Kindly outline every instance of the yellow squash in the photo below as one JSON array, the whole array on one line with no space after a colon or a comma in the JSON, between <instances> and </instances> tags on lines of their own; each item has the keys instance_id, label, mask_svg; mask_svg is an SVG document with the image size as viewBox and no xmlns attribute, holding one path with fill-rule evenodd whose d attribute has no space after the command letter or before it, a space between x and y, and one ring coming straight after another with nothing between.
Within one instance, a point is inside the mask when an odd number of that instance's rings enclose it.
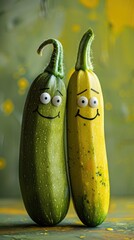
<instances>
[{"instance_id":1,"label":"yellow squash","mask_svg":"<svg viewBox=\"0 0 134 240\"><path fill-rule=\"evenodd\" d=\"M88 30L84 35L80 43L78 53L75 70L69 81L68 88L67 115L68 160L69 166L70 181L72 192L72 197L77 214L83 223L88 226L96 226L102 223L107 215L109 204L109 179L107 159L105 143L104 128L104 108L102 90L98 78L92 70L92 65L90 59L90 46L94 36L92 30Z\"/></svg>"}]
</instances>

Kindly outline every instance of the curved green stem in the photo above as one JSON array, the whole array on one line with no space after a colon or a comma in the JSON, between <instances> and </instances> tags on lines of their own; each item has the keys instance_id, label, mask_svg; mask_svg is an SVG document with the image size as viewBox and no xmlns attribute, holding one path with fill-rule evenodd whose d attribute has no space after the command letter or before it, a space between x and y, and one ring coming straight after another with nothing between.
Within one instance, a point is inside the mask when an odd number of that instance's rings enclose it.
<instances>
[{"instance_id":1,"label":"curved green stem","mask_svg":"<svg viewBox=\"0 0 134 240\"><path fill-rule=\"evenodd\" d=\"M59 41L60 49L60 54L59 59L58 70L60 73L61 78L65 77L64 76L64 69L63 56L63 47L61 43Z\"/></svg>"},{"instance_id":2,"label":"curved green stem","mask_svg":"<svg viewBox=\"0 0 134 240\"><path fill-rule=\"evenodd\" d=\"M53 48L54 47L50 61L48 65L45 69L44 71L46 71L56 76L57 77L63 78L64 74L63 63L63 49L61 44L58 40L54 39L49 39L45 41L39 46L39 47L37 51L38 53L38 54L42 55L42 52L45 46L49 44L53 44Z\"/></svg>"},{"instance_id":3,"label":"curved green stem","mask_svg":"<svg viewBox=\"0 0 134 240\"><path fill-rule=\"evenodd\" d=\"M91 44L94 38L94 35L92 30L90 28L83 36L80 42L78 51L76 64L75 67L76 70L93 70L93 66L92 66L90 54L91 50Z\"/></svg>"}]
</instances>

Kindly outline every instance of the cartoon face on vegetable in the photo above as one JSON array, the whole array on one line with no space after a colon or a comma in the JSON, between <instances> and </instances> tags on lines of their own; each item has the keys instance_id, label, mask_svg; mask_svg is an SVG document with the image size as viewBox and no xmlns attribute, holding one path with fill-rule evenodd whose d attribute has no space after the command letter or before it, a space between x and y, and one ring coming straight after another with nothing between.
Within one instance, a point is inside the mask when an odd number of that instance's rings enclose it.
<instances>
[{"instance_id":1,"label":"cartoon face on vegetable","mask_svg":"<svg viewBox=\"0 0 134 240\"><path fill-rule=\"evenodd\" d=\"M66 95L64 86L59 78L58 83L59 84L53 85L52 81L57 82L55 76L51 76L51 78L49 81L49 85L46 86L48 87L41 88L39 89L39 93L37 97L36 96L36 101L35 106L37 105L33 112L37 114L42 118L50 120L53 120L57 118L60 118L63 113L63 105L65 105L65 99Z\"/></svg>"},{"instance_id":2,"label":"cartoon face on vegetable","mask_svg":"<svg viewBox=\"0 0 134 240\"><path fill-rule=\"evenodd\" d=\"M52 98L50 94L47 92L43 92L40 96L40 100L42 104L46 105L50 103L50 101L52 105L56 107L60 106L62 102L62 100L61 96L57 95L56 95ZM52 116L50 115L46 116L41 114L37 108L38 115L39 114L41 117L49 119L54 119L58 117L60 118L60 110L56 116ZM59 92L58 89L57 91Z\"/></svg>"},{"instance_id":3,"label":"cartoon face on vegetable","mask_svg":"<svg viewBox=\"0 0 134 240\"><path fill-rule=\"evenodd\" d=\"M73 75L71 77L69 84L68 92L68 102L70 102L71 107L70 113L72 116L81 120L81 122L86 122L86 124L89 122L100 121L100 118L104 117L103 116L103 101L101 87L98 79L96 75L95 74L88 71L78 70L80 71L75 71Z\"/></svg>"},{"instance_id":4,"label":"cartoon face on vegetable","mask_svg":"<svg viewBox=\"0 0 134 240\"><path fill-rule=\"evenodd\" d=\"M89 98L86 95L86 93L90 91L88 89L84 89L84 90L78 93L77 94L78 98L77 99L78 110L75 116L75 117L79 117L84 119L87 120L94 120L97 116L101 116L100 115L98 107L99 104L98 99L96 96L93 96ZM94 116L92 117L87 117L87 114L86 115L82 115L86 112L84 111L82 110L86 110L87 113L88 111L90 112L92 108L96 110L96 112ZM90 90L97 94L99 94L99 92L92 88Z\"/></svg>"}]
</instances>

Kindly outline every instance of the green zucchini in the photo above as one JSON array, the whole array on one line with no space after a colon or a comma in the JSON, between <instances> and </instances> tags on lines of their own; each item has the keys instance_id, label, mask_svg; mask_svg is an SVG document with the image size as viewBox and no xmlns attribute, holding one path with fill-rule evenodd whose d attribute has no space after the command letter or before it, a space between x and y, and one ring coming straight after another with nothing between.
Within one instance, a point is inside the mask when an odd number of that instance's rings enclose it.
<instances>
[{"instance_id":1,"label":"green zucchini","mask_svg":"<svg viewBox=\"0 0 134 240\"><path fill-rule=\"evenodd\" d=\"M41 44L37 51L40 55L47 44L53 44L53 50L50 62L44 71L33 82L28 93L24 108L22 124L20 147L19 170L19 175L20 187L24 204L29 215L36 223L42 226L51 226L60 222L65 216L68 210L70 196L66 169L65 148L65 116L66 94L66 90L64 82L62 79L64 77L63 64L63 49L61 43L55 39L48 39Z\"/></svg>"}]
</instances>

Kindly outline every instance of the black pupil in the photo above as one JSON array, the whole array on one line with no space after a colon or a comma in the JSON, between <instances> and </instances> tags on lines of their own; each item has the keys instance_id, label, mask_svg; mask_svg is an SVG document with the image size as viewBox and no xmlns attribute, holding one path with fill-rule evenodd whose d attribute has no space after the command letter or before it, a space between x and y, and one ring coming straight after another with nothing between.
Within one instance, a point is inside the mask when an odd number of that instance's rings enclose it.
<instances>
[{"instance_id":1,"label":"black pupil","mask_svg":"<svg viewBox=\"0 0 134 240\"><path fill-rule=\"evenodd\" d=\"M45 97L45 100L47 100L47 97Z\"/></svg>"},{"instance_id":2,"label":"black pupil","mask_svg":"<svg viewBox=\"0 0 134 240\"><path fill-rule=\"evenodd\" d=\"M57 100L58 104L60 101L58 98Z\"/></svg>"},{"instance_id":3,"label":"black pupil","mask_svg":"<svg viewBox=\"0 0 134 240\"><path fill-rule=\"evenodd\" d=\"M96 101L94 101L94 104L96 104Z\"/></svg>"},{"instance_id":4,"label":"black pupil","mask_svg":"<svg viewBox=\"0 0 134 240\"><path fill-rule=\"evenodd\" d=\"M85 102L85 100L82 100L83 105Z\"/></svg>"}]
</instances>

